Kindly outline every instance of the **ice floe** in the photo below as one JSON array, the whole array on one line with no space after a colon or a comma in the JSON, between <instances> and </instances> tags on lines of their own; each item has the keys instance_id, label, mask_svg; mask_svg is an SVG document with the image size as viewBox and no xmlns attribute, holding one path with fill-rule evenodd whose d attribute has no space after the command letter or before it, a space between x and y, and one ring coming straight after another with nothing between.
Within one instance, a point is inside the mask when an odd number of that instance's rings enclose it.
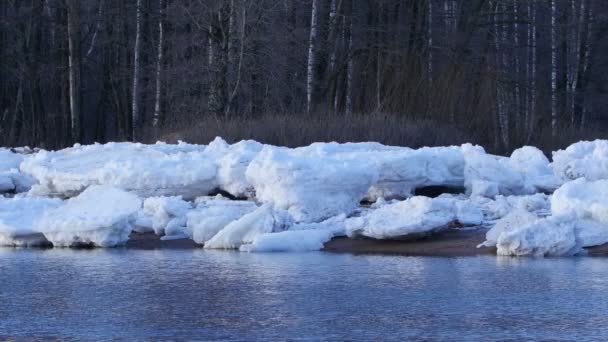
<instances>
[{"instance_id":1,"label":"ice floe","mask_svg":"<svg viewBox=\"0 0 608 342\"><path fill-rule=\"evenodd\" d=\"M37 246L45 245L49 243L42 233L38 229L38 220L44 215L46 211L56 208L62 205L62 201L58 199L24 197L4 198L0 196L0 246L12 246L16 247Z\"/></svg>"},{"instance_id":2,"label":"ice floe","mask_svg":"<svg viewBox=\"0 0 608 342\"><path fill-rule=\"evenodd\" d=\"M141 200L134 194L115 188L107 186L91 186L76 197L69 199L62 205L47 211L37 222L35 231L40 231L56 247L90 246L103 247L112 247L122 245L126 243L133 228L135 217L142 205Z\"/></svg>"},{"instance_id":3,"label":"ice floe","mask_svg":"<svg viewBox=\"0 0 608 342\"><path fill-rule=\"evenodd\" d=\"M205 146L184 144L172 145L159 143L151 145L135 143L109 143L83 146L77 145L60 151L42 151L25 160L21 165L21 170L32 175L39 182L32 188L33 194L40 196L51 196L72 197L93 185L108 185L132 192L144 197L153 196L175 196L180 195L187 199L207 194L217 187L216 180L216 164L204 152Z\"/></svg>"}]
</instances>

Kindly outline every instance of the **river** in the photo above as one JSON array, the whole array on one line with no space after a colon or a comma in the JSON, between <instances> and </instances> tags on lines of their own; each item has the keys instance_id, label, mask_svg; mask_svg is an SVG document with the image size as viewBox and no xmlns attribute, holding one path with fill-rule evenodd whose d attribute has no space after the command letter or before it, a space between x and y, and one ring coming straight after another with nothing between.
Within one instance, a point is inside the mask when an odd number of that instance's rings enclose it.
<instances>
[{"instance_id":1,"label":"river","mask_svg":"<svg viewBox=\"0 0 608 342\"><path fill-rule=\"evenodd\" d=\"M129 339L270 340L487 340L512 339L608 340L608 262L603 258L500 258L489 256L453 258L439 257L367 256L318 252L310 253L252 254L226 251L184 250L81 250L59 249L39 250L0 248L0 339L35 337L43 339Z\"/></svg>"}]
</instances>

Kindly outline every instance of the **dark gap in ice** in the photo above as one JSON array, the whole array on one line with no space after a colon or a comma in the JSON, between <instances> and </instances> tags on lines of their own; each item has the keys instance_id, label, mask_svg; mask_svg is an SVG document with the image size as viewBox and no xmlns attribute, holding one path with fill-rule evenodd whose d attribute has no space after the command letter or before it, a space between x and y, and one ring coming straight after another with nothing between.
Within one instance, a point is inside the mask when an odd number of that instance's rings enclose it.
<instances>
[{"instance_id":1,"label":"dark gap in ice","mask_svg":"<svg viewBox=\"0 0 608 342\"><path fill-rule=\"evenodd\" d=\"M465 193L465 187L437 186L428 186L415 189L414 194L416 196L424 196L434 198L439 196L443 194L461 194Z\"/></svg>"}]
</instances>

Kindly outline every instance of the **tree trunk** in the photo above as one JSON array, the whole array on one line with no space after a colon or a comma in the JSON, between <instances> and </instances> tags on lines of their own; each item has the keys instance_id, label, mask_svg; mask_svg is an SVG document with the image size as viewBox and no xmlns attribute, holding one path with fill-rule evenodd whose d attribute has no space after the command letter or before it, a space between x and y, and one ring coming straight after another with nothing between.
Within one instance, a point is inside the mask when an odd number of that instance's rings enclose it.
<instances>
[{"instance_id":1,"label":"tree trunk","mask_svg":"<svg viewBox=\"0 0 608 342\"><path fill-rule=\"evenodd\" d=\"M137 141L139 137L141 120L140 111L140 95L141 91L140 87L141 79L141 67L140 65L141 61L142 39L143 26L142 19L142 0L137 0L136 5L136 27L133 66L133 80L132 103L132 130L131 135L132 141Z\"/></svg>"},{"instance_id":2,"label":"tree trunk","mask_svg":"<svg viewBox=\"0 0 608 342\"><path fill-rule=\"evenodd\" d=\"M80 0L68 0L68 34L69 56L68 60L69 66L69 95L70 101L71 127L71 137L73 143L80 142L82 138L81 115L81 91L80 87L81 71L80 40L81 40L80 31Z\"/></svg>"}]
</instances>

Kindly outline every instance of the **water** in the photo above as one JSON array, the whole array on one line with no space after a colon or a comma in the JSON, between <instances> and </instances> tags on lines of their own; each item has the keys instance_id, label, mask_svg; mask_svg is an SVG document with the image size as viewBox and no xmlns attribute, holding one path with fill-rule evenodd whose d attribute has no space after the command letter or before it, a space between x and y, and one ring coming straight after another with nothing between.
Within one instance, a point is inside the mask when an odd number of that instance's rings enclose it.
<instances>
[{"instance_id":1,"label":"water","mask_svg":"<svg viewBox=\"0 0 608 342\"><path fill-rule=\"evenodd\" d=\"M193 250L138 251L134 250L34 250L0 249L0 339L26 337L69 339L153 339L322 340L400 340L409 339L432 340L484 340L511 339L608 340L608 264L606 259L584 258L540 259L521 259L486 257L446 258L336 255L324 253L289 254L255 254Z\"/></svg>"}]
</instances>

